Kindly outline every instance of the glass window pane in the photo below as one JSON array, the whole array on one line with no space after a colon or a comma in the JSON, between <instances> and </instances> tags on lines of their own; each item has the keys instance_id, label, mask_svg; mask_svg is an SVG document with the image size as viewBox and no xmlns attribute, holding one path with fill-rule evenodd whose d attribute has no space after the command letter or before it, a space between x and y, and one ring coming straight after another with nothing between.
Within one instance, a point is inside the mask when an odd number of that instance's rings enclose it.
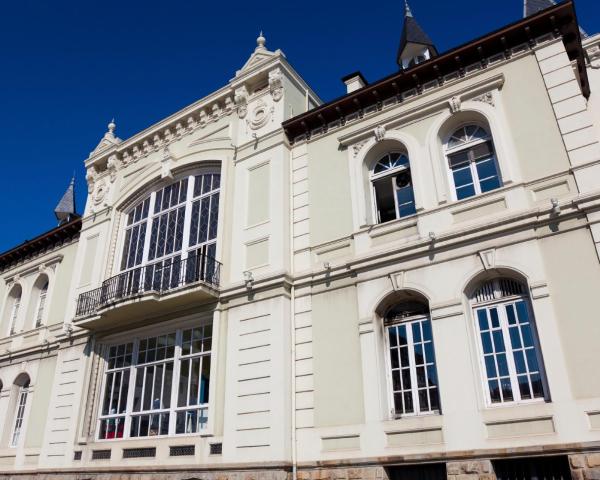
<instances>
[{"instance_id":1,"label":"glass window pane","mask_svg":"<svg viewBox=\"0 0 600 480\"><path fill-rule=\"evenodd\" d=\"M468 164L462 167L453 169L452 173L453 173L454 184L457 189L464 186L473 185L473 180L471 170Z\"/></svg>"},{"instance_id":2,"label":"glass window pane","mask_svg":"<svg viewBox=\"0 0 600 480\"><path fill-rule=\"evenodd\" d=\"M394 187L392 182L393 178L388 177L375 181L373 184L375 191L375 198L380 221L382 223L396 219L396 210L394 200Z\"/></svg>"},{"instance_id":3,"label":"glass window pane","mask_svg":"<svg viewBox=\"0 0 600 480\"><path fill-rule=\"evenodd\" d=\"M494 190L500 187L501 185L498 177L493 177L480 182L480 188L482 192L483 193Z\"/></svg>"},{"instance_id":4,"label":"glass window pane","mask_svg":"<svg viewBox=\"0 0 600 480\"><path fill-rule=\"evenodd\" d=\"M467 185L467 186L456 188L456 192L457 200L460 200L474 196L476 194L475 187L472 185Z\"/></svg>"}]
</instances>

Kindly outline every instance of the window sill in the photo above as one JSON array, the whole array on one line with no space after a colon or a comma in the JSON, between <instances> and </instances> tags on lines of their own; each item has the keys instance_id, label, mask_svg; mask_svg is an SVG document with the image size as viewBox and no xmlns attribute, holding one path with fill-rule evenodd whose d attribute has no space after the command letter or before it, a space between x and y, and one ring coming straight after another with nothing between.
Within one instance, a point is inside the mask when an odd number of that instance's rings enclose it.
<instances>
[{"instance_id":1,"label":"window sill","mask_svg":"<svg viewBox=\"0 0 600 480\"><path fill-rule=\"evenodd\" d=\"M534 418L543 415L551 415L555 412L552 402L544 399L536 399L534 400L494 405L486 405L481 411L482 419L485 423L499 421L513 420L517 418L521 419L526 418Z\"/></svg>"},{"instance_id":2,"label":"window sill","mask_svg":"<svg viewBox=\"0 0 600 480\"><path fill-rule=\"evenodd\" d=\"M417 226L417 214L403 218L394 220L384 223L364 227L358 232L361 233L366 232L372 238L377 238L389 234L412 228Z\"/></svg>"},{"instance_id":3,"label":"window sill","mask_svg":"<svg viewBox=\"0 0 600 480\"><path fill-rule=\"evenodd\" d=\"M443 422L443 416L439 411L434 413L429 413L416 415L404 416L394 418L390 418L384 421L384 430L386 433L391 432L395 432L399 428L411 430L426 428L437 428L442 426Z\"/></svg>"}]
</instances>

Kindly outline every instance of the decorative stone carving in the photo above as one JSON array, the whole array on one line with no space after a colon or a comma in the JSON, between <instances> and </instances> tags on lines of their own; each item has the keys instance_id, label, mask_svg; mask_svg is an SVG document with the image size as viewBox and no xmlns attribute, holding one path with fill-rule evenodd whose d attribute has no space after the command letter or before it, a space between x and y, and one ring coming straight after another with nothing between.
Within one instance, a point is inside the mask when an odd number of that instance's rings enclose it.
<instances>
[{"instance_id":1,"label":"decorative stone carving","mask_svg":"<svg viewBox=\"0 0 600 480\"><path fill-rule=\"evenodd\" d=\"M91 165L87 170L86 175L86 179L88 186L88 194L90 194L91 195L94 190L95 183L97 178L97 172L94 165Z\"/></svg>"},{"instance_id":2,"label":"decorative stone carving","mask_svg":"<svg viewBox=\"0 0 600 480\"><path fill-rule=\"evenodd\" d=\"M176 135L179 139L181 137L185 134L185 130L181 122L178 122L175 127Z\"/></svg>"},{"instance_id":3,"label":"decorative stone carving","mask_svg":"<svg viewBox=\"0 0 600 480\"><path fill-rule=\"evenodd\" d=\"M208 115L207 115L205 110L201 110L200 113L199 119L200 119L199 123L201 128L204 128L208 122Z\"/></svg>"},{"instance_id":4,"label":"decorative stone carving","mask_svg":"<svg viewBox=\"0 0 600 480\"><path fill-rule=\"evenodd\" d=\"M127 150L123 152L122 157L122 161L123 165L127 165L131 163L133 160L128 150Z\"/></svg>"},{"instance_id":5,"label":"decorative stone carving","mask_svg":"<svg viewBox=\"0 0 600 480\"><path fill-rule=\"evenodd\" d=\"M245 118L247 114L247 104L249 95L246 87L243 86L235 90L234 98L234 102L237 107L238 117L241 119Z\"/></svg>"},{"instance_id":6,"label":"decorative stone carving","mask_svg":"<svg viewBox=\"0 0 600 480\"><path fill-rule=\"evenodd\" d=\"M225 98L225 111L226 115L228 115L232 113L235 107L235 105L231 97L230 98L229 96Z\"/></svg>"},{"instance_id":7,"label":"decorative stone carving","mask_svg":"<svg viewBox=\"0 0 600 480\"><path fill-rule=\"evenodd\" d=\"M96 184L92 198L94 205L100 205L105 198L108 191L108 187L104 179L100 179Z\"/></svg>"},{"instance_id":8,"label":"decorative stone carving","mask_svg":"<svg viewBox=\"0 0 600 480\"><path fill-rule=\"evenodd\" d=\"M491 249L478 252L480 259L485 270L489 270L495 268L496 264L495 249Z\"/></svg>"},{"instance_id":9,"label":"decorative stone carving","mask_svg":"<svg viewBox=\"0 0 600 480\"><path fill-rule=\"evenodd\" d=\"M136 144L132 149L132 154L134 162L138 162L137 161L141 156L141 152L138 146Z\"/></svg>"},{"instance_id":10,"label":"decorative stone carving","mask_svg":"<svg viewBox=\"0 0 600 480\"><path fill-rule=\"evenodd\" d=\"M149 141L148 140L144 140L142 147L144 155L146 156L151 152L152 148Z\"/></svg>"},{"instance_id":11,"label":"decorative stone carving","mask_svg":"<svg viewBox=\"0 0 600 480\"><path fill-rule=\"evenodd\" d=\"M280 68L277 68L269 72L268 76L269 82L269 87L271 95L274 101L277 102L282 98L283 94L283 74Z\"/></svg>"},{"instance_id":12,"label":"decorative stone carving","mask_svg":"<svg viewBox=\"0 0 600 480\"><path fill-rule=\"evenodd\" d=\"M166 130L165 128L164 135L165 143L170 143L173 139L173 135L170 129L168 127Z\"/></svg>"},{"instance_id":13,"label":"decorative stone carving","mask_svg":"<svg viewBox=\"0 0 600 480\"><path fill-rule=\"evenodd\" d=\"M158 151L162 145L162 141L161 137L157 134L155 134L153 138L153 147L154 151Z\"/></svg>"},{"instance_id":14,"label":"decorative stone carving","mask_svg":"<svg viewBox=\"0 0 600 480\"><path fill-rule=\"evenodd\" d=\"M187 128L188 132L192 132L194 130L196 123L193 117L193 116L190 115L187 120Z\"/></svg>"},{"instance_id":15,"label":"decorative stone carving","mask_svg":"<svg viewBox=\"0 0 600 480\"><path fill-rule=\"evenodd\" d=\"M600 44L598 44L587 49L588 58L590 63L593 67L598 67L600 64Z\"/></svg>"},{"instance_id":16,"label":"decorative stone carving","mask_svg":"<svg viewBox=\"0 0 600 480\"><path fill-rule=\"evenodd\" d=\"M251 117L248 121L248 125L252 130L256 130L266 125L271 118L272 110L268 108L267 104L261 99L257 102L252 111Z\"/></svg>"},{"instance_id":17,"label":"decorative stone carving","mask_svg":"<svg viewBox=\"0 0 600 480\"><path fill-rule=\"evenodd\" d=\"M211 115L212 121L217 121L220 115L221 110L219 105L218 103L214 103L211 108L212 112Z\"/></svg>"},{"instance_id":18,"label":"decorative stone carving","mask_svg":"<svg viewBox=\"0 0 600 480\"><path fill-rule=\"evenodd\" d=\"M161 164L161 178L173 178L172 170L172 162L173 158L169 149L168 146L165 146L162 153Z\"/></svg>"},{"instance_id":19,"label":"decorative stone carving","mask_svg":"<svg viewBox=\"0 0 600 480\"><path fill-rule=\"evenodd\" d=\"M377 142L380 142L385 138L386 130L382 125L378 125L374 130L374 135Z\"/></svg>"},{"instance_id":20,"label":"decorative stone carving","mask_svg":"<svg viewBox=\"0 0 600 480\"><path fill-rule=\"evenodd\" d=\"M486 103L492 106L495 106L492 92L487 92L485 93L474 98L473 97L473 101L476 101Z\"/></svg>"},{"instance_id":21,"label":"decorative stone carving","mask_svg":"<svg viewBox=\"0 0 600 480\"><path fill-rule=\"evenodd\" d=\"M451 112L454 114L461 111L461 101L460 97L456 96L453 96L448 102Z\"/></svg>"},{"instance_id":22,"label":"decorative stone carving","mask_svg":"<svg viewBox=\"0 0 600 480\"><path fill-rule=\"evenodd\" d=\"M110 181L112 184L115 180L119 165L119 161L117 156L113 154L113 155L109 156L108 160L107 161L107 170L109 175Z\"/></svg>"},{"instance_id":23,"label":"decorative stone carving","mask_svg":"<svg viewBox=\"0 0 600 480\"><path fill-rule=\"evenodd\" d=\"M351 149L352 147L353 156L356 157L362 148L367 142L367 140L363 140L363 141L357 143L353 145L352 145Z\"/></svg>"}]
</instances>

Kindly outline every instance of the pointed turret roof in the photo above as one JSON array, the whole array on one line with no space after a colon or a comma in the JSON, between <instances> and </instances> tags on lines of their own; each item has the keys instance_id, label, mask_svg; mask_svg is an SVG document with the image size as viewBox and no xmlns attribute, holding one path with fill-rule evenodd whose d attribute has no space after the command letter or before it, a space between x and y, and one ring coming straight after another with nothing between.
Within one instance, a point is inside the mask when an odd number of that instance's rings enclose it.
<instances>
[{"instance_id":1,"label":"pointed turret roof","mask_svg":"<svg viewBox=\"0 0 600 480\"><path fill-rule=\"evenodd\" d=\"M69 221L75 216L77 215L76 211L75 196L74 188L75 178L73 177L68 187L55 209L54 212L56 216L59 221L59 225Z\"/></svg>"},{"instance_id":2,"label":"pointed turret roof","mask_svg":"<svg viewBox=\"0 0 600 480\"><path fill-rule=\"evenodd\" d=\"M413 15L407 0L405 0L404 19L404 24L397 57L397 61L399 65L402 65L402 58L404 58L406 51L411 45L418 46L427 47L431 50L432 56L437 56L437 50L431 39L428 35L422 28L416 20Z\"/></svg>"}]
</instances>

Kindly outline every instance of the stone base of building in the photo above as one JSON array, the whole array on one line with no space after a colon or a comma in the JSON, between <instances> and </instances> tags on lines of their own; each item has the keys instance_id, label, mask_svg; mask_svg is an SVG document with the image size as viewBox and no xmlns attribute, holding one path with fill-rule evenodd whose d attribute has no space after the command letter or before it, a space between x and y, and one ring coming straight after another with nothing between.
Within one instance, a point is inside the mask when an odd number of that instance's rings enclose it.
<instances>
[{"instance_id":1,"label":"stone base of building","mask_svg":"<svg viewBox=\"0 0 600 480\"><path fill-rule=\"evenodd\" d=\"M574 480L600 480L600 452L579 452L559 455L537 456L521 455L517 457L508 456L487 458L439 460L429 459L425 462L396 462L388 464L350 465L339 466L330 461L328 467L300 468L297 472L297 480L409 480L413 478L427 478L433 480L495 480L499 478L526 480L535 478L541 480L553 477L568 480L569 476ZM293 480L291 468L257 469L227 469L211 470L190 468L167 470L130 467L126 470L120 470L117 466L104 469L63 470L54 472L29 470L25 471L0 472L0 480L180 480ZM501 470L507 468L512 473L500 475ZM541 468L543 472L535 472Z\"/></svg>"}]
</instances>

